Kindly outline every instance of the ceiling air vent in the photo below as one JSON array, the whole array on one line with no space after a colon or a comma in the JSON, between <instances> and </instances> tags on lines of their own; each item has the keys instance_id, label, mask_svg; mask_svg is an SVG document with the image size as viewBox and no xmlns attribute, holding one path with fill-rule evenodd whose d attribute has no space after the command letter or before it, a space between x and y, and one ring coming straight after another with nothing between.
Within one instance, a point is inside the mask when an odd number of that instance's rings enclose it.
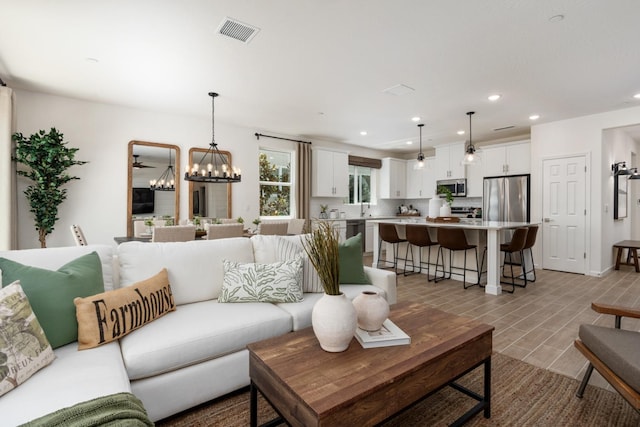
<instances>
[{"instance_id":1,"label":"ceiling air vent","mask_svg":"<svg viewBox=\"0 0 640 427\"><path fill-rule=\"evenodd\" d=\"M492 130L494 131L501 131L511 129L515 127L516 126L510 125L512 126L507 126L499 128L496 128Z\"/></svg>"},{"instance_id":2,"label":"ceiling air vent","mask_svg":"<svg viewBox=\"0 0 640 427\"><path fill-rule=\"evenodd\" d=\"M260 30L259 28L246 24L229 17L225 17L217 30L219 34L238 40L246 44L250 42L253 38Z\"/></svg>"}]
</instances>

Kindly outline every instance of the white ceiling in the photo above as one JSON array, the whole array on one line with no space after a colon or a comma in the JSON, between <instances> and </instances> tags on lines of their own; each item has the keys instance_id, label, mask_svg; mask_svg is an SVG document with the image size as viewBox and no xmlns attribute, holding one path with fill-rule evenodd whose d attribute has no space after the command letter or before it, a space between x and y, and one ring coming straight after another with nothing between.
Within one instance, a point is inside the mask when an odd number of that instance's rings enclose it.
<instances>
[{"instance_id":1,"label":"white ceiling","mask_svg":"<svg viewBox=\"0 0 640 427\"><path fill-rule=\"evenodd\" d=\"M640 92L640 24L640 0L348 0L195 0L181 1L159 0L0 0L0 77L11 87L151 110L210 117L210 90L221 94L216 100L216 121L307 138L321 138L380 149L416 150L418 130L412 116L423 117L423 146L463 140L455 131L468 129L467 111L473 110L473 141L480 142L529 134L530 114L540 114L540 123L639 105L632 95ZM228 16L261 29L249 44L217 34L218 25ZM382 91L400 83L415 90L399 97ZM488 94L502 94L498 102L487 101ZM511 130L493 131L511 125ZM563 14L564 20L550 19Z\"/></svg>"}]
</instances>

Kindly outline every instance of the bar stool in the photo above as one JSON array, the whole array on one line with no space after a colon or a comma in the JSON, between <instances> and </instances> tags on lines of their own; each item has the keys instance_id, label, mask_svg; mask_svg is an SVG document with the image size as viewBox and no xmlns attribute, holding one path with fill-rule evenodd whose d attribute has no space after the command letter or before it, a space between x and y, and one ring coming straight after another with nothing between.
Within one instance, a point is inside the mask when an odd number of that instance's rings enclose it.
<instances>
[{"instance_id":1,"label":"bar stool","mask_svg":"<svg viewBox=\"0 0 640 427\"><path fill-rule=\"evenodd\" d=\"M526 242L529 229L526 226L515 230L510 242L501 244L500 247L501 252L505 252L502 270L502 276L511 279L511 282L501 281L501 283L512 285L512 291L505 290L505 292L513 293L516 286L526 287L526 275L524 275L524 269L523 250ZM520 285L515 283L516 277L513 271L513 267L514 263L512 259L512 254L516 252L520 254L521 262L521 269L524 276L524 285ZM511 275L507 276L505 273L505 267L508 263L510 266ZM509 261L506 260L508 255Z\"/></svg>"},{"instance_id":2,"label":"bar stool","mask_svg":"<svg viewBox=\"0 0 640 427\"><path fill-rule=\"evenodd\" d=\"M522 267L523 273L525 280L525 288L527 283L528 282L535 282L536 280L535 263L534 265L533 257L532 248L535 244L538 230L538 225L533 225L528 227L528 231L526 241L521 255L522 261ZM524 259L524 251L528 249L531 257L531 270L526 270ZM529 280L526 276L530 273L533 273L533 280Z\"/></svg>"},{"instance_id":3,"label":"bar stool","mask_svg":"<svg viewBox=\"0 0 640 427\"><path fill-rule=\"evenodd\" d=\"M475 249L476 268L478 260L477 245L473 245L468 243L463 229L457 228L440 227L437 231L437 241L440 246L436 262L436 270L434 280L436 282L440 280L451 278L452 268L463 269L463 285L464 289L474 286L479 284L479 278L480 274L479 270L467 269L467 250ZM464 251L464 264L462 268L458 267L453 267L452 262L453 255L457 251ZM466 271L476 271L478 274L478 282L467 285L466 278ZM449 272L448 278L446 275L444 253L443 249L448 249L450 253ZM442 277L437 277L440 256L442 253L442 270L443 273Z\"/></svg>"},{"instance_id":4,"label":"bar stool","mask_svg":"<svg viewBox=\"0 0 640 427\"><path fill-rule=\"evenodd\" d=\"M397 268L398 260L402 258L398 258L398 245L403 242L406 242L406 239L402 239L398 236L397 231L394 224L379 223L379 237L378 258L376 266L377 268L381 268L379 266L381 258L381 249L383 241L387 243L392 244L393 248L393 264L392 268L395 270L396 274L399 274ZM389 261L384 260L385 264ZM406 257L404 260L406 264Z\"/></svg>"},{"instance_id":5,"label":"bar stool","mask_svg":"<svg viewBox=\"0 0 640 427\"><path fill-rule=\"evenodd\" d=\"M417 273L420 273L424 264L427 268L427 277L428 281L432 281L429 277L430 265L430 247L439 244L431 240L429 233L428 227L412 224L407 224L405 228L406 237L407 243L408 241L407 250L405 256L405 269L404 276L415 273L415 262L413 254L413 250L411 250L411 272L407 272L407 266L409 249L412 245L418 247L419 255L418 269ZM428 258L426 263L422 261L422 247L428 247Z\"/></svg>"}]
</instances>

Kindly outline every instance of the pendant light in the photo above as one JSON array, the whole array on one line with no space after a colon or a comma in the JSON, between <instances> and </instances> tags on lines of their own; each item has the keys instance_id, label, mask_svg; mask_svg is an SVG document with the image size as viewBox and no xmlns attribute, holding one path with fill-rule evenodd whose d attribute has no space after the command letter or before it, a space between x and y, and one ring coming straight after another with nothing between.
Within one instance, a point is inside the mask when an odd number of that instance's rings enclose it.
<instances>
[{"instance_id":1,"label":"pendant light","mask_svg":"<svg viewBox=\"0 0 640 427\"><path fill-rule=\"evenodd\" d=\"M212 98L212 139L210 147L202 157L199 163L195 163L187 166L187 170L184 177L185 180L190 181L213 183L232 183L241 182L241 173L240 169L233 167L228 163L227 156L221 153L218 149L215 140L214 103L214 101L218 94L213 92L208 93ZM202 166L209 155L209 160L206 169Z\"/></svg>"},{"instance_id":2,"label":"pendant light","mask_svg":"<svg viewBox=\"0 0 640 427\"><path fill-rule=\"evenodd\" d=\"M414 165L414 169L419 170L420 170L424 169L425 165L425 157L422 151L422 128L425 124L418 124L419 130L419 140L420 146L416 164Z\"/></svg>"},{"instance_id":3,"label":"pendant light","mask_svg":"<svg viewBox=\"0 0 640 427\"><path fill-rule=\"evenodd\" d=\"M472 141L472 135L471 116L476 113L474 111L465 113L469 116L469 146L466 148L464 158L462 162L463 165L475 165L480 164L480 158L476 151Z\"/></svg>"},{"instance_id":4,"label":"pendant light","mask_svg":"<svg viewBox=\"0 0 640 427\"><path fill-rule=\"evenodd\" d=\"M628 180L635 180L640 179L640 173L638 172L638 168L631 168L630 171L632 172L631 176L629 176Z\"/></svg>"},{"instance_id":5,"label":"pendant light","mask_svg":"<svg viewBox=\"0 0 640 427\"><path fill-rule=\"evenodd\" d=\"M174 167L171 160L172 149L169 149L169 166L163 172L157 180L150 180L150 189L156 191L175 191L175 178Z\"/></svg>"}]
</instances>

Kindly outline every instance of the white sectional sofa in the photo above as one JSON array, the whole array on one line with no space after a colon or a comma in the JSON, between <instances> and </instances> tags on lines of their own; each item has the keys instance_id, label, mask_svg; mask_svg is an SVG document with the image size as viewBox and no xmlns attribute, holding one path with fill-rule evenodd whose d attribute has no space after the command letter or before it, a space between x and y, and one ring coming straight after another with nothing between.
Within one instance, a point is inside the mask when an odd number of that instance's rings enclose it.
<instances>
[{"instance_id":1,"label":"white sectional sofa","mask_svg":"<svg viewBox=\"0 0 640 427\"><path fill-rule=\"evenodd\" d=\"M79 256L96 251L101 258L105 290L128 286L153 275L166 267L177 309L134 331L119 340L96 348L78 351L76 342L55 349L56 359L17 388L0 397L0 410L3 425L17 425L65 407L97 397L119 392L132 392L142 401L151 419L156 421L243 387L249 385L247 344L311 326L311 309L322 293L304 293L304 301L295 303L218 303L223 278L222 259L240 262L269 262L274 253L271 247L279 236L255 236L251 239L240 238L172 243L126 243L114 248L102 245L0 252L0 256L28 265L54 270ZM372 285L341 285L342 290L351 300L364 290L375 290L383 293L392 305L396 300L396 278L393 272L363 267ZM283 238L300 239L298 235Z\"/></svg>"}]
</instances>

